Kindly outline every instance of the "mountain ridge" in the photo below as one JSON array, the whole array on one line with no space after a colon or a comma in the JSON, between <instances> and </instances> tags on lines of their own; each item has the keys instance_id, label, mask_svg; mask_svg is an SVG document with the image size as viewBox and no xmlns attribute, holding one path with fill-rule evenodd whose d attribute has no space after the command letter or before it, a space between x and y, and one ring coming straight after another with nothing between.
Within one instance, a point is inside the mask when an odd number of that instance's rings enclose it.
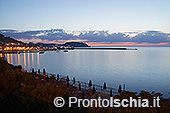
<instances>
[{"instance_id":1,"label":"mountain ridge","mask_svg":"<svg viewBox=\"0 0 170 113\"><path fill-rule=\"evenodd\" d=\"M3 36L5 35L0 34L0 42L1 44L8 43L15 43L23 45L25 45L25 43L21 41L19 41L15 39L8 37Z\"/></svg>"}]
</instances>

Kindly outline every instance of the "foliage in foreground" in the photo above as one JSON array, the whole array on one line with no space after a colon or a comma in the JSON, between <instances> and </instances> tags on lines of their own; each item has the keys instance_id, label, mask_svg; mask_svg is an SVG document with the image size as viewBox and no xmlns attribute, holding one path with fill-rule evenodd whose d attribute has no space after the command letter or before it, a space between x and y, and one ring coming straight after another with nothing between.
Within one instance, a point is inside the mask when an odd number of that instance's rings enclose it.
<instances>
[{"instance_id":1,"label":"foliage in foreground","mask_svg":"<svg viewBox=\"0 0 170 113\"><path fill-rule=\"evenodd\" d=\"M26 113L35 112L35 113L39 112L44 113L49 112L53 113L56 112L80 112L78 113L85 112L89 112L93 113L94 112L98 113L105 112L116 112L114 113L123 112L133 112L131 113L138 112L140 113L145 112L160 112L165 113L169 111L170 111L170 99L163 99L162 94L153 92L151 93L145 91L141 91L141 93L139 94L132 92L125 91L115 98L124 99L129 99L129 97L132 97L137 99L139 97L143 98L147 98L152 103L154 95L155 96L160 96L161 99L160 104L161 108L139 108L135 107L131 108L127 107L128 108L119 107L121 108L101 108L97 107L89 108L80 107L80 108L75 105L71 108L68 107L68 102L64 107L60 108L56 108L53 103L54 98L57 97L64 97L67 103L70 95L69 88L66 89L65 86L61 85L57 85L54 81L55 78L50 78L49 82L42 82L38 80L36 80L34 75L30 73L22 72L21 71L21 66L14 67L14 66L9 64L5 61L1 59L0 60L0 108L0 112L5 113L14 112L18 113L22 112Z\"/></svg>"}]
</instances>

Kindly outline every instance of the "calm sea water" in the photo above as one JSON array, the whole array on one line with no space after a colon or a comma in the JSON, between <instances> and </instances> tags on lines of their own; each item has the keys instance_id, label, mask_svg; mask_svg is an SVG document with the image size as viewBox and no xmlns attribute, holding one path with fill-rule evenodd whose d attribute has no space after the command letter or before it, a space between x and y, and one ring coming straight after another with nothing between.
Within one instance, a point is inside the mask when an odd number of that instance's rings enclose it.
<instances>
[{"instance_id":1,"label":"calm sea water","mask_svg":"<svg viewBox=\"0 0 170 113\"><path fill-rule=\"evenodd\" d=\"M33 68L38 69L46 68L47 72L65 75L69 75L70 78L74 77L78 80L86 82L91 79L93 83L97 84L102 85L105 80L108 86L117 88L121 84L126 84L126 90L138 92L142 90L159 92L164 94L164 97L169 97L170 87L170 47L137 47L138 49L137 51L133 50L124 51L112 50L72 50L67 53L52 51L48 51L43 54L35 53L8 54L6 54L7 61L12 64L17 65L19 64L29 71Z\"/></svg>"}]
</instances>

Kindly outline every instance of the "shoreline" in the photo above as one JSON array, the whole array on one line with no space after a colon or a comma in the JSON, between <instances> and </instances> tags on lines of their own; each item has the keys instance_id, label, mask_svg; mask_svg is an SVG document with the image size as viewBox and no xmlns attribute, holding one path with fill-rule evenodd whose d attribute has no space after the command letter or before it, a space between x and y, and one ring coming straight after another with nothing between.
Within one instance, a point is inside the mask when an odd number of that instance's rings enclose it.
<instances>
[{"instance_id":1,"label":"shoreline","mask_svg":"<svg viewBox=\"0 0 170 113\"><path fill-rule=\"evenodd\" d=\"M2 52L6 53L34 53L44 51L50 51L65 50L87 50L85 49L90 50L137 50L137 48L123 48L125 47L121 48L109 48L95 47L77 47L73 48L69 48L61 49L47 50L39 50L35 51L27 50L18 50L4 51L3 52L1 50L0 53L4 53Z\"/></svg>"}]
</instances>

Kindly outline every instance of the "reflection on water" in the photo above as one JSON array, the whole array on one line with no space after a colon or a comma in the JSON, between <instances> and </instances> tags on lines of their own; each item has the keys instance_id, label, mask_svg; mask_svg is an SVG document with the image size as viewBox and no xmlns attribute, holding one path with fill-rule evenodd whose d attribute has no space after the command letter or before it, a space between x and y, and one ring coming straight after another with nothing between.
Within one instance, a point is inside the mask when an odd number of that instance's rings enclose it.
<instances>
[{"instance_id":1,"label":"reflection on water","mask_svg":"<svg viewBox=\"0 0 170 113\"><path fill-rule=\"evenodd\" d=\"M0 57L5 57L5 54L1 53L0 52Z\"/></svg>"},{"instance_id":2,"label":"reflection on water","mask_svg":"<svg viewBox=\"0 0 170 113\"><path fill-rule=\"evenodd\" d=\"M18 54L18 64L20 65L21 64L20 59L21 61L20 57L20 54ZM15 56L16 56L16 55L15 54Z\"/></svg>"},{"instance_id":3,"label":"reflection on water","mask_svg":"<svg viewBox=\"0 0 170 113\"><path fill-rule=\"evenodd\" d=\"M34 67L34 55L35 54L31 53L32 57L32 67Z\"/></svg>"},{"instance_id":4,"label":"reflection on water","mask_svg":"<svg viewBox=\"0 0 170 113\"><path fill-rule=\"evenodd\" d=\"M47 71L58 74L69 75L71 78L75 76L77 80L83 81L87 81L90 79L95 83L100 85L103 84L103 81L106 81L108 86L117 88L118 84L126 84L126 89L132 91L136 91L145 90L150 91L154 90L163 93L165 97L169 97L168 92L170 92L170 77L169 75L170 71L169 66L170 68L170 49L160 48L153 49L151 48L146 48L142 49L138 48L138 51L104 51L76 50L70 51L67 53L60 52L56 53L55 51L45 52L45 54L34 53L30 53L12 54L13 55L6 54L7 61L16 65L21 64L23 68L25 65L28 72L34 66L35 70L44 68L45 67Z\"/></svg>"},{"instance_id":5,"label":"reflection on water","mask_svg":"<svg viewBox=\"0 0 170 113\"><path fill-rule=\"evenodd\" d=\"M39 63L40 63L39 60L39 52L37 52L37 64L38 68L37 66L38 70L40 68Z\"/></svg>"},{"instance_id":6,"label":"reflection on water","mask_svg":"<svg viewBox=\"0 0 170 113\"><path fill-rule=\"evenodd\" d=\"M28 57L27 55L28 62L28 66L30 69L30 53L27 53Z\"/></svg>"},{"instance_id":7,"label":"reflection on water","mask_svg":"<svg viewBox=\"0 0 170 113\"><path fill-rule=\"evenodd\" d=\"M9 53L7 53L7 54L7 62L12 63L10 62Z\"/></svg>"},{"instance_id":8,"label":"reflection on water","mask_svg":"<svg viewBox=\"0 0 170 113\"><path fill-rule=\"evenodd\" d=\"M26 53L14 54L10 54L8 52L5 56L7 60L8 63L16 65L22 65L23 69L30 71L33 67L34 68L38 69L39 67L39 53L38 52L36 53Z\"/></svg>"},{"instance_id":9,"label":"reflection on water","mask_svg":"<svg viewBox=\"0 0 170 113\"><path fill-rule=\"evenodd\" d=\"M18 62L18 59L16 55L14 57L14 61Z\"/></svg>"},{"instance_id":10,"label":"reflection on water","mask_svg":"<svg viewBox=\"0 0 170 113\"><path fill-rule=\"evenodd\" d=\"M24 53L24 69L27 69L26 60L26 53Z\"/></svg>"},{"instance_id":11,"label":"reflection on water","mask_svg":"<svg viewBox=\"0 0 170 113\"><path fill-rule=\"evenodd\" d=\"M11 58L11 64L13 64L13 58L12 54L10 54Z\"/></svg>"}]
</instances>

